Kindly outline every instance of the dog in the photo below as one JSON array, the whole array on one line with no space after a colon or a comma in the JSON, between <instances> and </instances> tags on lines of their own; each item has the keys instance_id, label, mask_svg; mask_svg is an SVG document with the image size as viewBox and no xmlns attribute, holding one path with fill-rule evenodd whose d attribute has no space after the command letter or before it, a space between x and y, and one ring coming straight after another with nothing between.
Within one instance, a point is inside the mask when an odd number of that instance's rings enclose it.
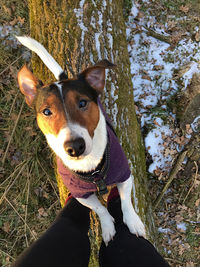
<instances>
[{"instance_id":1,"label":"dog","mask_svg":"<svg viewBox=\"0 0 200 267\"><path fill-rule=\"evenodd\" d=\"M115 234L114 220L106 208L102 205L97 196L97 192L102 195L107 192L107 185L116 184L121 200L121 205L123 216L123 220L129 229L131 233L145 237L145 228L141 220L134 210L131 200L132 182L131 172L128 166L128 162L111 125L111 123L100 102L99 95L103 92L105 84L105 69L113 68L115 65L107 60L102 60L93 66L89 67L84 70L73 79L69 79L61 67L46 50L42 45L32 38L26 37L16 37L22 44L37 54L54 75L57 81L47 85L43 85L34 75L25 64L18 74L18 81L21 92L24 94L26 102L29 106L35 109L38 126L45 136L50 148L55 152L57 159L58 170L65 184L73 196L82 204L96 212L100 220L102 235L105 244L112 240Z\"/></svg>"}]
</instances>

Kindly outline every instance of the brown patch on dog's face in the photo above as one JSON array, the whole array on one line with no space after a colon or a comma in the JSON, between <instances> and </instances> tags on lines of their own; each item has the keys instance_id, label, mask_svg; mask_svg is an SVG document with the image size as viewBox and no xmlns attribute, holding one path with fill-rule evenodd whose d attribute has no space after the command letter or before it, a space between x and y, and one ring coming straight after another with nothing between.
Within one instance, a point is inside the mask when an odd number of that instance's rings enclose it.
<instances>
[{"instance_id":1,"label":"brown patch on dog's face","mask_svg":"<svg viewBox=\"0 0 200 267\"><path fill-rule=\"evenodd\" d=\"M39 109L39 112L37 112L37 122L39 127L44 134L52 134L55 136L57 136L59 132L62 128L66 126L67 121L66 120L66 115L64 109L63 104L61 100L58 96L54 94L50 94L50 95L46 97L45 101L42 104ZM44 114L46 109L47 114L48 114L47 109L51 112L51 115L47 115Z\"/></svg>"},{"instance_id":2,"label":"brown patch on dog's face","mask_svg":"<svg viewBox=\"0 0 200 267\"><path fill-rule=\"evenodd\" d=\"M65 95L65 104L68 115L69 113L70 120L72 123L76 123L83 127L87 129L90 136L93 137L94 135L94 130L96 129L99 119L99 110L98 105L87 96L80 93L74 90L69 90ZM86 103L86 107L81 107L81 103Z\"/></svg>"}]
</instances>

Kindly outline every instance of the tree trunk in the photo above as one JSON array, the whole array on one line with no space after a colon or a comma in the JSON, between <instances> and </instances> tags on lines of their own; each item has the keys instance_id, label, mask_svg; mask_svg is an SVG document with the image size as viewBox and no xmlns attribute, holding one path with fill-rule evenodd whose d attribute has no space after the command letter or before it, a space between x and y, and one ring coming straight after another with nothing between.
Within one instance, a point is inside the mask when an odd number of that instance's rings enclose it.
<instances>
[{"instance_id":1,"label":"tree trunk","mask_svg":"<svg viewBox=\"0 0 200 267\"><path fill-rule=\"evenodd\" d=\"M65 0L60 1L56 0L29 0L31 36L43 44L63 68L67 65L68 74L71 78L72 72L77 73L86 67L97 62L101 59L106 58L118 66L107 74L106 89L103 102L107 112L112 120L120 141L129 160L134 179L133 198L136 209L145 223L148 235L152 238L153 228L153 218L147 190L147 184L145 160L144 147L134 108L133 91L130 73L130 66L126 40L126 31L123 13L122 0L101 0L97 1L85 0ZM52 75L37 56L33 54L32 63L34 73L45 83L55 80ZM66 190L61 180L57 177L62 207L66 198ZM93 215L93 229L95 233L90 237L94 240L100 239L98 227L98 222ZM94 253L92 266L96 266ZM97 247L92 250L97 251ZM72 69L68 68L69 64Z\"/></svg>"}]
</instances>

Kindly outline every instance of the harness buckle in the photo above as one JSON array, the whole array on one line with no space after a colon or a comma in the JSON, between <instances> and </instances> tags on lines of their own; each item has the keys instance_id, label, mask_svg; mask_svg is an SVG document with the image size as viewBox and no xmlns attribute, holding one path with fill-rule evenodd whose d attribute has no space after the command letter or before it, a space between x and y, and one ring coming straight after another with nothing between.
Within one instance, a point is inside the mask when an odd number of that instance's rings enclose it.
<instances>
[{"instance_id":1,"label":"harness buckle","mask_svg":"<svg viewBox=\"0 0 200 267\"><path fill-rule=\"evenodd\" d=\"M91 174L92 176L100 172L100 170L97 170L95 171Z\"/></svg>"}]
</instances>

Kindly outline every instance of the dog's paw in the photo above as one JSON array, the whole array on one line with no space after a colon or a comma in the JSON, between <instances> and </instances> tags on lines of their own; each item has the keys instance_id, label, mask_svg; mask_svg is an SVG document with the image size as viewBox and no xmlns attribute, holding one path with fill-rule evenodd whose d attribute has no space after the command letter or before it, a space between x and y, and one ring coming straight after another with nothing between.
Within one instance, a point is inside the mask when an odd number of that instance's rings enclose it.
<instances>
[{"instance_id":1,"label":"dog's paw","mask_svg":"<svg viewBox=\"0 0 200 267\"><path fill-rule=\"evenodd\" d=\"M145 227L138 215L135 213L134 209L131 210L123 212L123 220L125 224L126 224L129 229L130 232L138 236L144 237L146 236Z\"/></svg>"},{"instance_id":2,"label":"dog's paw","mask_svg":"<svg viewBox=\"0 0 200 267\"><path fill-rule=\"evenodd\" d=\"M109 214L108 214L101 219L102 236L104 241L106 245L107 246L109 242L110 241L112 240L116 232L115 229L114 222L114 218Z\"/></svg>"}]
</instances>

